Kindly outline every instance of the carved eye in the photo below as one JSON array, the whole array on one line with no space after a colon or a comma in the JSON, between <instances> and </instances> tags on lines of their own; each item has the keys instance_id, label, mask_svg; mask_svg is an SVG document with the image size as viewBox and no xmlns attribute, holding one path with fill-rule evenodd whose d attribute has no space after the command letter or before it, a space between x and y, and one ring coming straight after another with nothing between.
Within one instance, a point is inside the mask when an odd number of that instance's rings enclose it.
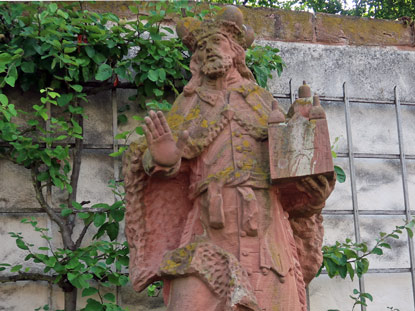
<instances>
[{"instance_id":1,"label":"carved eye","mask_svg":"<svg viewBox=\"0 0 415 311\"><path fill-rule=\"evenodd\" d=\"M198 44L198 48L199 50L203 50L206 46L206 42L204 41Z\"/></svg>"}]
</instances>

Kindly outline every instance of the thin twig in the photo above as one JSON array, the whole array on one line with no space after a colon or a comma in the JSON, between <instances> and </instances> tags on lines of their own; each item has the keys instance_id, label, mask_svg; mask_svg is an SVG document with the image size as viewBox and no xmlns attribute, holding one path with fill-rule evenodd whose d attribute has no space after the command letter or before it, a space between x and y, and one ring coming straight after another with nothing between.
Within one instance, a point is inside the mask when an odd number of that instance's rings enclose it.
<instances>
[{"instance_id":1,"label":"thin twig","mask_svg":"<svg viewBox=\"0 0 415 311\"><path fill-rule=\"evenodd\" d=\"M85 224L78 238L75 243L75 248L78 249L80 247L84 237L87 232L87 231L89 227L92 223L93 222L88 222L90 223Z\"/></svg>"}]
</instances>

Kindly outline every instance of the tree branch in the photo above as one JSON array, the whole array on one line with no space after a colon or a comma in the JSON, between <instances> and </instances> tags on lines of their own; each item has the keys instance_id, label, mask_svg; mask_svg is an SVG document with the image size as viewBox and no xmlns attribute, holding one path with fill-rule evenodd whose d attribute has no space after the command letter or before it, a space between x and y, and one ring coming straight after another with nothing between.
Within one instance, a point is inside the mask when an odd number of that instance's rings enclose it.
<instances>
[{"instance_id":1,"label":"tree branch","mask_svg":"<svg viewBox=\"0 0 415 311\"><path fill-rule=\"evenodd\" d=\"M37 179L38 171L37 167L33 166L31 170L32 183L36 193L36 198L42 208L49 216L59 227L61 231L63 241L65 248L74 249L74 244L72 240L70 231L66 224L65 220L58 214L54 211L52 207L47 203L42 192L42 188L41 184Z\"/></svg>"},{"instance_id":2,"label":"tree branch","mask_svg":"<svg viewBox=\"0 0 415 311\"><path fill-rule=\"evenodd\" d=\"M73 149L73 161L71 177L70 184L72 188L72 192L68 196L68 207L72 209L72 202L76 200L77 196L77 192L79 177L82 158L83 142L82 138L75 138L75 145ZM70 215L67 219L67 224L68 222L70 232L72 234L75 223L75 219L74 215ZM83 126L83 119L82 115L76 115L75 118L82 130L82 135L84 135ZM74 105L76 107L80 106L78 101L75 101Z\"/></svg>"},{"instance_id":3,"label":"tree branch","mask_svg":"<svg viewBox=\"0 0 415 311\"><path fill-rule=\"evenodd\" d=\"M18 273L20 274L12 275L5 275L7 276L0 275L0 283L4 283L22 281L46 281L50 283L54 282L55 278L56 279L57 275L49 275L38 273Z\"/></svg>"},{"instance_id":4,"label":"tree branch","mask_svg":"<svg viewBox=\"0 0 415 311\"><path fill-rule=\"evenodd\" d=\"M92 223L92 222L87 223L89 224L84 225L84 226L78 238L75 243L75 248L79 248L82 242L85 235L86 234L89 227Z\"/></svg>"}]
</instances>

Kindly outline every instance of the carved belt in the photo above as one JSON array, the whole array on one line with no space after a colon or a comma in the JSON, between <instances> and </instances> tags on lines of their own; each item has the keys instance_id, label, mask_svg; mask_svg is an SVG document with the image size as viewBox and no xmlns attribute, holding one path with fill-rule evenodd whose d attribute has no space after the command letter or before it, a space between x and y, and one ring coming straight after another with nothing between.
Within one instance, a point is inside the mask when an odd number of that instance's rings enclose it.
<instances>
[{"instance_id":1,"label":"carved belt","mask_svg":"<svg viewBox=\"0 0 415 311\"><path fill-rule=\"evenodd\" d=\"M242 199L242 218L241 222L242 229L246 232L248 236L257 236L258 232L258 204L253 188L240 186L236 188ZM220 229L225 227L225 218L223 204L222 190L223 184L216 182L211 182L208 186L207 198L208 204L209 226L215 229Z\"/></svg>"}]
</instances>

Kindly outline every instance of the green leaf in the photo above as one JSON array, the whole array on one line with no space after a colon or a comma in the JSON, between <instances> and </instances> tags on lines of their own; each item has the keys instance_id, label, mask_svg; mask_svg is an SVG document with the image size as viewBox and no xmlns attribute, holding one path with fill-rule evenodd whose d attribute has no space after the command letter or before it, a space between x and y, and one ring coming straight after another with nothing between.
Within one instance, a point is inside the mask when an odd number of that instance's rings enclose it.
<instances>
[{"instance_id":1,"label":"green leaf","mask_svg":"<svg viewBox=\"0 0 415 311\"><path fill-rule=\"evenodd\" d=\"M65 217L71 214L72 214L73 211L71 209L67 208L66 208L62 210L61 213L62 216Z\"/></svg>"},{"instance_id":2,"label":"green leaf","mask_svg":"<svg viewBox=\"0 0 415 311\"><path fill-rule=\"evenodd\" d=\"M155 96L159 97L163 95L165 93L161 90L157 89L153 89L153 92Z\"/></svg>"},{"instance_id":3,"label":"green leaf","mask_svg":"<svg viewBox=\"0 0 415 311\"><path fill-rule=\"evenodd\" d=\"M117 117L117 123L120 125L126 124L128 121L128 119L126 115L124 114L119 114Z\"/></svg>"},{"instance_id":4,"label":"green leaf","mask_svg":"<svg viewBox=\"0 0 415 311\"><path fill-rule=\"evenodd\" d=\"M380 248L377 247L373 249L372 252L372 253L377 255L381 255L383 254L383 250Z\"/></svg>"},{"instance_id":5,"label":"green leaf","mask_svg":"<svg viewBox=\"0 0 415 311\"><path fill-rule=\"evenodd\" d=\"M112 210L111 209L110 214L114 219L114 220L119 222L123 220L124 218L124 211L116 209L117 210Z\"/></svg>"},{"instance_id":6,"label":"green leaf","mask_svg":"<svg viewBox=\"0 0 415 311\"><path fill-rule=\"evenodd\" d=\"M96 227L100 227L101 226L105 223L106 217L107 216L103 213L96 213L94 216L94 224Z\"/></svg>"},{"instance_id":7,"label":"green leaf","mask_svg":"<svg viewBox=\"0 0 415 311\"><path fill-rule=\"evenodd\" d=\"M115 222L108 224L107 228L106 226L106 231L111 241L113 241L117 238L119 231L119 224Z\"/></svg>"},{"instance_id":8,"label":"green leaf","mask_svg":"<svg viewBox=\"0 0 415 311\"><path fill-rule=\"evenodd\" d=\"M97 72L95 76L95 79L100 81L104 81L108 79L112 76L113 71L111 67L112 66L110 66L106 64L101 64L103 65L100 65Z\"/></svg>"},{"instance_id":9,"label":"green leaf","mask_svg":"<svg viewBox=\"0 0 415 311\"><path fill-rule=\"evenodd\" d=\"M65 48L64 49L64 53L69 54L73 52L78 48L76 47L67 47Z\"/></svg>"},{"instance_id":10,"label":"green leaf","mask_svg":"<svg viewBox=\"0 0 415 311\"><path fill-rule=\"evenodd\" d=\"M32 62L24 62L21 64L21 68L23 72L28 73L34 73L35 69L35 64Z\"/></svg>"},{"instance_id":11,"label":"green leaf","mask_svg":"<svg viewBox=\"0 0 415 311\"><path fill-rule=\"evenodd\" d=\"M82 205L75 201L72 201L71 203L74 208L78 210L81 210L82 209Z\"/></svg>"},{"instance_id":12,"label":"green leaf","mask_svg":"<svg viewBox=\"0 0 415 311\"><path fill-rule=\"evenodd\" d=\"M355 272L351 264L349 263L347 263L346 267L352 281L353 281L354 276Z\"/></svg>"},{"instance_id":13,"label":"green leaf","mask_svg":"<svg viewBox=\"0 0 415 311\"><path fill-rule=\"evenodd\" d=\"M95 54L95 49L91 46L87 45L89 46L85 46L85 50L88 56L88 57L93 58Z\"/></svg>"},{"instance_id":14,"label":"green leaf","mask_svg":"<svg viewBox=\"0 0 415 311\"><path fill-rule=\"evenodd\" d=\"M129 282L129 278L127 276L123 275L121 275L119 279L120 286L124 286Z\"/></svg>"},{"instance_id":15,"label":"green leaf","mask_svg":"<svg viewBox=\"0 0 415 311\"><path fill-rule=\"evenodd\" d=\"M124 147L120 147L120 149L116 152L110 153L109 156L113 157L117 157L123 154L124 151L127 150L127 147L123 146Z\"/></svg>"},{"instance_id":16,"label":"green leaf","mask_svg":"<svg viewBox=\"0 0 415 311\"><path fill-rule=\"evenodd\" d=\"M106 57L100 53L95 53L92 58L96 64L102 64L106 59Z\"/></svg>"},{"instance_id":17,"label":"green leaf","mask_svg":"<svg viewBox=\"0 0 415 311\"><path fill-rule=\"evenodd\" d=\"M67 19L69 17L68 13L65 12L60 9L57 11L57 14L65 19Z\"/></svg>"},{"instance_id":18,"label":"green leaf","mask_svg":"<svg viewBox=\"0 0 415 311\"><path fill-rule=\"evenodd\" d=\"M90 214L88 213L81 212L83 213L78 213L78 217L81 219L87 219L88 218Z\"/></svg>"},{"instance_id":19,"label":"green leaf","mask_svg":"<svg viewBox=\"0 0 415 311\"><path fill-rule=\"evenodd\" d=\"M334 168L335 173L336 171L337 177L337 181L340 183L344 183L346 179L346 175L344 171L341 167L335 165Z\"/></svg>"},{"instance_id":20,"label":"green leaf","mask_svg":"<svg viewBox=\"0 0 415 311\"><path fill-rule=\"evenodd\" d=\"M144 135L144 131L142 127L140 126L141 127L136 127L135 132L140 135Z\"/></svg>"},{"instance_id":21,"label":"green leaf","mask_svg":"<svg viewBox=\"0 0 415 311\"><path fill-rule=\"evenodd\" d=\"M360 296L363 297L364 297L370 300L371 301L373 301L373 298L371 294L367 293L361 293Z\"/></svg>"},{"instance_id":22,"label":"green leaf","mask_svg":"<svg viewBox=\"0 0 415 311\"><path fill-rule=\"evenodd\" d=\"M70 85L71 88L75 90L75 91L79 93L80 92L82 91L83 87L80 85Z\"/></svg>"},{"instance_id":23,"label":"green leaf","mask_svg":"<svg viewBox=\"0 0 415 311\"><path fill-rule=\"evenodd\" d=\"M155 82L157 81L159 76L158 75L158 71L154 70L149 70L148 73L148 77L151 81Z\"/></svg>"},{"instance_id":24,"label":"green leaf","mask_svg":"<svg viewBox=\"0 0 415 311\"><path fill-rule=\"evenodd\" d=\"M387 243L380 243L379 246L382 247L386 248L391 249L391 246Z\"/></svg>"},{"instance_id":25,"label":"green leaf","mask_svg":"<svg viewBox=\"0 0 415 311\"><path fill-rule=\"evenodd\" d=\"M0 103L5 106L8 105L8 97L6 95L2 94L0 94Z\"/></svg>"},{"instance_id":26,"label":"green leaf","mask_svg":"<svg viewBox=\"0 0 415 311\"><path fill-rule=\"evenodd\" d=\"M111 293L108 293L104 295L103 298L112 302L115 302L115 295Z\"/></svg>"},{"instance_id":27,"label":"green leaf","mask_svg":"<svg viewBox=\"0 0 415 311\"><path fill-rule=\"evenodd\" d=\"M53 3L49 4L48 8L51 13L55 13L58 8L58 7L56 3Z\"/></svg>"},{"instance_id":28,"label":"green leaf","mask_svg":"<svg viewBox=\"0 0 415 311\"><path fill-rule=\"evenodd\" d=\"M99 302L91 298L87 300L87 304L85 308L82 310L87 311L102 311L104 310L104 306Z\"/></svg>"},{"instance_id":29,"label":"green leaf","mask_svg":"<svg viewBox=\"0 0 415 311\"><path fill-rule=\"evenodd\" d=\"M95 294L99 291L97 289L93 287L88 287L90 288L85 288L82 292L82 297L90 296Z\"/></svg>"},{"instance_id":30,"label":"green leaf","mask_svg":"<svg viewBox=\"0 0 415 311\"><path fill-rule=\"evenodd\" d=\"M108 204L104 203L99 203L92 205L92 208L103 208L105 209L110 207Z\"/></svg>"},{"instance_id":31,"label":"green leaf","mask_svg":"<svg viewBox=\"0 0 415 311\"><path fill-rule=\"evenodd\" d=\"M138 7L137 6L133 6L132 5L128 6L128 7L132 13L137 14L139 13Z\"/></svg>"},{"instance_id":32,"label":"green leaf","mask_svg":"<svg viewBox=\"0 0 415 311\"><path fill-rule=\"evenodd\" d=\"M29 250L28 246L26 245L22 239L16 239L16 243L17 247L23 250Z\"/></svg>"},{"instance_id":33,"label":"green leaf","mask_svg":"<svg viewBox=\"0 0 415 311\"><path fill-rule=\"evenodd\" d=\"M21 270L23 266L21 265L16 265L12 267L10 271L13 272L17 272Z\"/></svg>"},{"instance_id":34,"label":"green leaf","mask_svg":"<svg viewBox=\"0 0 415 311\"><path fill-rule=\"evenodd\" d=\"M165 82L166 77L166 73L164 69L162 68L161 68L157 69L157 70L159 78L159 80L163 82L164 80Z\"/></svg>"},{"instance_id":35,"label":"green leaf","mask_svg":"<svg viewBox=\"0 0 415 311\"><path fill-rule=\"evenodd\" d=\"M16 86L15 85L16 78L12 77L13 76L9 76L5 78L5 82L12 87Z\"/></svg>"},{"instance_id":36,"label":"green leaf","mask_svg":"<svg viewBox=\"0 0 415 311\"><path fill-rule=\"evenodd\" d=\"M115 139L126 139L126 138L130 132L129 131L125 131L121 133L118 133L115 137Z\"/></svg>"},{"instance_id":37,"label":"green leaf","mask_svg":"<svg viewBox=\"0 0 415 311\"><path fill-rule=\"evenodd\" d=\"M78 134L82 134L82 128L77 121L72 118L71 117L72 126L73 124L73 129L74 133Z\"/></svg>"},{"instance_id":38,"label":"green leaf","mask_svg":"<svg viewBox=\"0 0 415 311\"><path fill-rule=\"evenodd\" d=\"M12 56L8 53L1 53L0 56L0 63L1 65L10 63L12 59Z\"/></svg>"}]
</instances>

